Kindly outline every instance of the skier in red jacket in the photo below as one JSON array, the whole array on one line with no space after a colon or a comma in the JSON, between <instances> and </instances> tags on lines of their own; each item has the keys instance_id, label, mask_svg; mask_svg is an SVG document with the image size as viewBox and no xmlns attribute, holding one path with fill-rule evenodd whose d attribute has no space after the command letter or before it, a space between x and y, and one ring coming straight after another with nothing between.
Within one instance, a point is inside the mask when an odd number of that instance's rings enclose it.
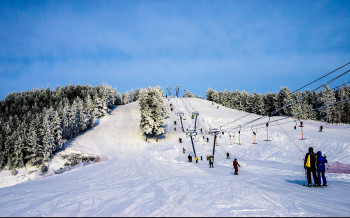
<instances>
[{"instance_id":1,"label":"skier in red jacket","mask_svg":"<svg viewBox=\"0 0 350 218\"><path fill-rule=\"evenodd\" d=\"M236 157L233 162L233 164L235 171L234 175L238 175L238 167L240 167L240 165L237 160Z\"/></svg>"}]
</instances>

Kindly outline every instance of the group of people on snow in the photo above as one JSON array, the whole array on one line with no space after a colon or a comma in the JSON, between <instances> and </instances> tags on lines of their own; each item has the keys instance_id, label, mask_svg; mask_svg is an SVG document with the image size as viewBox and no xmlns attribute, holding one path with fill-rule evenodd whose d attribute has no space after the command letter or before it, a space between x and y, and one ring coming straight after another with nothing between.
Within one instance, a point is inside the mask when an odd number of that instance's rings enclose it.
<instances>
[{"instance_id":1,"label":"group of people on snow","mask_svg":"<svg viewBox=\"0 0 350 218\"><path fill-rule=\"evenodd\" d=\"M325 175L325 169L326 169L325 165L327 162L326 156L322 156L322 152L320 150L316 153L314 153L313 148L309 147L308 153L306 153L304 161L304 167L306 171L307 180L308 184L308 188L312 186L312 179L313 176L314 186L319 187L321 187L321 179L322 177L323 186L327 186L327 181ZM311 173L312 175L312 177L311 178Z\"/></svg>"}]
</instances>

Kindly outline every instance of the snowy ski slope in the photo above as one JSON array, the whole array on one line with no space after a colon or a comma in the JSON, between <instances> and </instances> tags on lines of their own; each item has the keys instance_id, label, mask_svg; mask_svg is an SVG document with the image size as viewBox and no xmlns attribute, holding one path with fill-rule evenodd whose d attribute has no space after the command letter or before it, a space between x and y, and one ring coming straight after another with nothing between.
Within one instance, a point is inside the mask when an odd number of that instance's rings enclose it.
<instances>
[{"instance_id":1,"label":"snowy ski slope","mask_svg":"<svg viewBox=\"0 0 350 218\"><path fill-rule=\"evenodd\" d=\"M240 145L236 129L234 140L227 133L218 136L218 146L216 146L214 168L210 168L205 156L212 153L214 136L206 134L210 142L203 141L202 134L195 137L194 142L197 155L203 157L203 161L187 163L188 154L193 154L190 138L180 131L180 121L175 114L180 111L185 113L184 128L194 128L194 120L189 116L194 110L199 112L197 131L201 128L205 132L243 116L247 113L220 106L217 110L217 105L205 100L197 99L173 98L165 100L169 114L166 120L166 136L157 143L143 141L139 131L139 122L140 118L137 102L115 108L110 116L101 119L97 126L69 142L69 149L85 153L109 156L107 161L73 169L65 173L40 179L32 176L32 180L11 186L5 185L0 190L0 215L5 216L350 216L350 174L327 174L328 188L308 188L301 185L306 183L303 166L303 158L309 146L313 146L315 151L321 150L327 154L327 160L350 164L350 125L327 125L323 123L324 132L318 132L320 122L312 121L304 121L303 133L307 140L301 140L301 128L294 129L295 122L291 119L280 121L288 123L269 127L270 142L266 142L266 128L260 128L257 132L257 144L253 144L253 135L251 130L242 131L240 137ZM241 166L238 176L233 175L232 158L237 158ZM258 117L257 115L248 115L230 126L235 126ZM6 175L3 171L0 175L1 183L5 182ZM58 161L55 156L50 166L53 167ZM174 104L174 111L170 111L170 103ZM226 159L226 152L230 153L231 159ZM179 143L178 137L183 138L183 144ZM173 131L175 119L177 131ZM184 146L186 150L186 154L181 153ZM257 122L267 122L266 118Z\"/></svg>"}]
</instances>

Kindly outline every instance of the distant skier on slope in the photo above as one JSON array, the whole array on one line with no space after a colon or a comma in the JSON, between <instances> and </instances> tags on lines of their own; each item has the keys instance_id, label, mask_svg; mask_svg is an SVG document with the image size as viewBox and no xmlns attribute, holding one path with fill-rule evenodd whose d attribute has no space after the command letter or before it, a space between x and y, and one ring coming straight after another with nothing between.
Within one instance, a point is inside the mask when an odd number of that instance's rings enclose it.
<instances>
[{"instance_id":1,"label":"distant skier on slope","mask_svg":"<svg viewBox=\"0 0 350 218\"><path fill-rule=\"evenodd\" d=\"M322 124L319 128L319 132L323 132L323 127Z\"/></svg>"},{"instance_id":2,"label":"distant skier on slope","mask_svg":"<svg viewBox=\"0 0 350 218\"><path fill-rule=\"evenodd\" d=\"M188 157L188 161L191 162L192 162L192 157L189 153Z\"/></svg>"},{"instance_id":3,"label":"distant skier on slope","mask_svg":"<svg viewBox=\"0 0 350 218\"><path fill-rule=\"evenodd\" d=\"M238 175L238 167L241 167L236 158L235 158L233 162L233 166L235 170L235 171L234 175Z\"/></svg>"},{"instance_id":4,"label":"distant skier on slope","mask_svg":"<svg viewBox=\"0 0 350 218\"><path fill-rule=\"evenodd\" d=\"M214 156L210 156L209 159L209 164L210 168L214 168L213 164L214 160Z\"/></svg>"},{"instance_id":5,"label":"distant skier on slope","mask_svg":"<svg viewBox=\"0 0 350 218\"><path fill-rule=\"evenodd\" d=\"M227 158L225 159L230 159L229 152L226 153Z\"/></svg>"},{"instance_id":6,"label":"distant skier on slope","mask_svg":"<svg viewBox=\"0 0 350 218\"><path fill-rule=\"evenodd\" d=\"M319 151L317 153L317 164L318 180L318 184L321 185L321 176L323 181L323 186L327 186L327 181L325 175L325 164L327 163L327 159L323 156L322 157L322 153L323 152Z\"/></svg>"},{"instance_id":7,"label":"distant skier on slope","mask_svg":"<svg viewBox=\"0 0 350 218\"><path fill-rule=\"evenodd\" d=\"M320 186L319 185L317 176L316 172L317 164L317 158L314 152L312 147L309 147L309 151L305 156L304 163L304 167L306 170L307 175L308 187L311 187L312 183L311 174L313 175L313 179L316 187Z\"/></svg>"}]
</instances>

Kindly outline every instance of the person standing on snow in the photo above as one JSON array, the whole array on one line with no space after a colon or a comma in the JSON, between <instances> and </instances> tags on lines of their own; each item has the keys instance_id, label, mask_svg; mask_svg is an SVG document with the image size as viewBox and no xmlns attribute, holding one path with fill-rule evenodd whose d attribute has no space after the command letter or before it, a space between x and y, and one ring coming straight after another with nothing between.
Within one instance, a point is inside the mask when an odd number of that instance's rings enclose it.
<instances>
[{"instance_id":1,"label":"person standing on snow","mask_svg":"<svg viewBox=\"0 0 350 218\"><path fill-rule=\"evenodd\" d=\"M210 168L214 168L213 164L214 158L215 157L211 156L209 158L209 162Z\"/></svg>"},{"instance_id":2,"label":"person standing on snow","mask_svg":"<svg viewBox=\"0 0 350 218\"><path fill-rule=\"evenodd\" d=\"M317 176L316 172L317 164L317 158L314 152L312 147L309 147L309 151L305 156L304 163L304 167L306 170L307 175L308 187L311 187L312 183L311 174L313 175L313 179L316 187L320 186L319 185Z\"/></svg>"},{"instance_id":3,"label":"person standing on snow","mask_svg":"<svg viewBox=\"0 0 350 218\"><path fill-rule=\"evenodd\" d=\"M195 158L196 163L198 163L198 157L196 155Z\"/></svg>"},{"instance_id":4,"label":"person standing on snow","mask_svg":"<svg viewBox=\"0 0 350 218\"><path fill-rule=\"evenodd\" d=\"M238 175L238 167L241 167L236 158L235 158L233 162L233 166L235 170L235 171L234 175Z\"/></svg>"},{"instance_id":5,"label":"person standing on snow","mask_svg":"<svg viewBox=\"0 0 350 218\"><path fill-rule=\"evenodd\" d=\"M322 157L322 153L323 152L319 151L317 153L317 166L318 180L318 184L321 185L321 176L323 181L323 186L327 186L327 183L325 175L325 164L327 163L327 159L323 156Z\"/></svg>"}]
</instances>

